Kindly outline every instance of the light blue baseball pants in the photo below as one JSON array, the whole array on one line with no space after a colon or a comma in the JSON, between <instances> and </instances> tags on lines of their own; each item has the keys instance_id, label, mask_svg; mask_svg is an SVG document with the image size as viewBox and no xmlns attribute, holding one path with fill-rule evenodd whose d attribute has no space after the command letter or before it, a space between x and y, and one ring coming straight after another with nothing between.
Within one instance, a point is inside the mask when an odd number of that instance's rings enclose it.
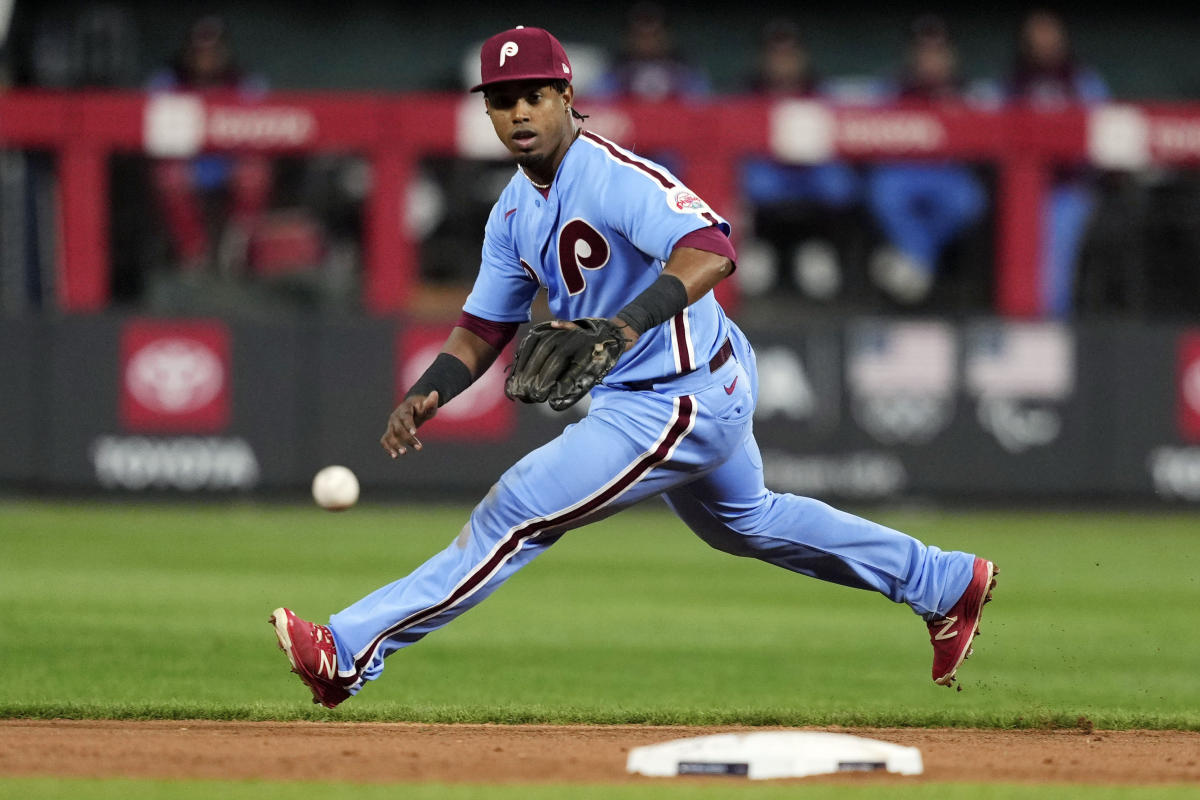
<instances>
[{"instance_id":1,"label":"light blue baseball pants","mask_svg":"<svg viewBox=\"0 0 1200 800\"><path fill-rule=\"evenodd\" d=\"M385 657L444 625L485 598L569 530L611 515L658 493L688 526L710 546L736 555L751 556L811 577L878 592L928 618L947 613L972 578L973 555L930 547L907 535L840 511L812 498L772 492L764 487L762 463L752 432L752 414L757 394L757 375L750 345L735 327L732 334L735 356L712 374L705 368L651 391L626 391L603 386L595 389L587 416L507 470L473 511L467 524L451 544L405 577L382 587L329 619L337 647L339 674L353 693L382 673Z\"/></svg>"}]
</instances>

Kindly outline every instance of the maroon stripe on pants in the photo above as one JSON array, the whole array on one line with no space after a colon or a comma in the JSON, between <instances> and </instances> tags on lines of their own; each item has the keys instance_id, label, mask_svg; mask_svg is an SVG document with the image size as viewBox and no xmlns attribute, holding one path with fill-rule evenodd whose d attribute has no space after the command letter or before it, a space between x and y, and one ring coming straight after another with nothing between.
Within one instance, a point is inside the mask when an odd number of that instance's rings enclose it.
<instances>
[{"instance_id":1,"label":"maroon stripe on pants","mask_svg":"<svg viewBox=\"0 0 1200 800\"><path fill-rule=\"evenodd\" d=\"M525 542L550 529L582 519L621 495L655 466L663 461L691 427L695 406L692 396L684 395L677 398L678 406L666 434L654 451L644 454L607 486L581 504L549 517L528 521L514 528L483 564L478 567L454 590L442 601L431 607L410 615L391 626L376 637L366 651L355 662L356 676L351 678L338 677L346 685L354 683L370 661L384 640L431 618L456 605L476 590L517 551Z\"/></svg>"}]
</instances>

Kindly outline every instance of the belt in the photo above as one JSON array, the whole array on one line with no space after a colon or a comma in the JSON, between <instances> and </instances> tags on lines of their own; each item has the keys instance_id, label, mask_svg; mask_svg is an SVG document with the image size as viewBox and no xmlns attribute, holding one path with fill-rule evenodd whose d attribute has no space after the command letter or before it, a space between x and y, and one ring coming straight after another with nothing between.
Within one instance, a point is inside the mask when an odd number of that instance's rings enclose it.
<instances>
[{"instance_id":1,"label":"belt","mask_svg":"<svg viewBox=\"0 0 1200 800\"><path fill-rule=\"evenodd\" d=\"M697 370L688 371L655 379L623 382L616 388L623 388L632 391L644 391L652 389L656 385L662 384L691 373ZM733 356L733 347L730 339L726 338L724 342L708 363L709 372L715 372Z\"/></svg>"}]
</instances>

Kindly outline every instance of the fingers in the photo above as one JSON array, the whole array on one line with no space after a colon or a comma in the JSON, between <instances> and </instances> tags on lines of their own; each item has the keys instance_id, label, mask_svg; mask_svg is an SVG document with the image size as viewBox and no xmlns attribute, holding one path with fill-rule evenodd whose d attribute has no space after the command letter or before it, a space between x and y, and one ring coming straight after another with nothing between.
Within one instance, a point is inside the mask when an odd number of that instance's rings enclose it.
<instances>
[{"instance_id":1,"label":"fingers","mask_svg":"<svg viewBox=\"0 0 1200 800\"><path fill-rule=\"evenodd\" d=\"M396 409L389 418L385 432L380 441L383 448L393 459L406 453L408 448L420 449L421 445L415 434L415 427L412 422L411 415L405 415L401 413L403 407Z\"/></svg>"},{"instance_id":2,"label":"fingers","mask_svg":"<svg viewBox=\"0 0 1200 800\"><path fill-rule=\"evenodd\" d=\"M380 441L384 450L393 458L406 454L408 447L420 451L424 447L416 435L419 426L433 417L436 413L439 397L436 390L425 396L418 395L406 398L389 416L385 432Z\"/></svg>"},{"instance_id":3,"label":"fingers","mask_svg":"<svg viewBox=\"0 0 1200 800\"><path fill-rule=\"evenodd\" d=\"M614 317L608 321L612 323L624 340L624 344L621 351L622 353L626 352L632 348L640 338L640 334L636 331L624 320L619 317Z\"/></svg>"}]
</instances>

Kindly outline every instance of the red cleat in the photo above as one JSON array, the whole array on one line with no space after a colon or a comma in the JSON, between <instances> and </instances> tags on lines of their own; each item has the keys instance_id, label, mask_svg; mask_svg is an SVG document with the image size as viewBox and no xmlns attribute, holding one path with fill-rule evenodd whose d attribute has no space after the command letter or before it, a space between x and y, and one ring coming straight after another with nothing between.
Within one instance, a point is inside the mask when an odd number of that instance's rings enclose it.
<instances>
[{"instance_id":1,"label":"red cleat","mask_svg":"<svg viewBox=\"0 0 1200 800\"><path fill-rule=\"evenodd\" d=\"M934 652L932 674L933 680L937 685L950 686L954 682L957 670L961 664L972 652L971 644L978 631L983 606L992 599L992 591L995 587L997 570L992 562L977 557L974 562L972 579L963 594L946 616L927 623Z\"/></svg>"},{"instance_id":2,"label":"red cleat","mask_svg":"<svg viewBox=\"0 0 1200 800\"><path fill-rule=\"evenodd\" d=\"M286 608L277 608L268 620L274 625L279 646L288 656L292 669L312 691L314 704L318 703L328 708L333 708L352 695L338 681L336 650L334 639L328 627L303 620Z\"/></svg>"}]
</instances>

